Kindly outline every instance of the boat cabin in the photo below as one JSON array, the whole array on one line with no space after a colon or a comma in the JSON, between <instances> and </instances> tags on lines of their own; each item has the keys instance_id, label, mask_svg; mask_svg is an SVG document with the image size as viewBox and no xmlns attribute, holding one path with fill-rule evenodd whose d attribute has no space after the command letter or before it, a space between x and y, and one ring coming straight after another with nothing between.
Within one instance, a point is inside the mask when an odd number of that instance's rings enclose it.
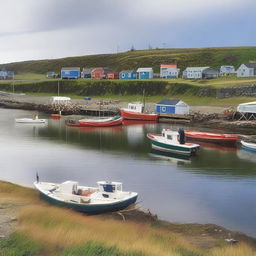
<instances>
[{"instance_id":1,"label":"boat cabin","mask_svg":"<svg viewBox=\"0 0 256 256\"><path fill-rule=\"evenodd\" d=\"M177 143L179 143L178 139L179 133L175 131L173 131L169 129L163 129L162 132L162 137L167 141L171 141Z\"/></svg>"},{"instance_id":2,"label":"boat cabin","mask_svg":"<svg viewBox=\"0 0 256 256\"><path fill-rule=\"evenodd\" d=\"M77 194L78 192L78 182L74 181L66 181L62 183L59 186L59 191L63 192L61 193L72 194Z\"/></svg>"},{"instance_id":3,"label":"boat cabin","mask_svg":"<svg viewBox=\"0 0 256 256\"><path fill-rule=\"evenodd\" d=\"M130 111L142 113L144 109L144 105L141 103L128 103L128 109L126 110Z\"/></svg>"},{"instance_id":4,"label":"boat cabin","mask_svg":"<svg viewBox=\"0 0 256 256\"><path fill-rule=\"evenodd\" d=\"M100 193L101 192L113 193L122 192L122 183L118 182L110 182L104 181L100 181L98 182L97 182L99 189Z\"/></svg>"}]
</instances>

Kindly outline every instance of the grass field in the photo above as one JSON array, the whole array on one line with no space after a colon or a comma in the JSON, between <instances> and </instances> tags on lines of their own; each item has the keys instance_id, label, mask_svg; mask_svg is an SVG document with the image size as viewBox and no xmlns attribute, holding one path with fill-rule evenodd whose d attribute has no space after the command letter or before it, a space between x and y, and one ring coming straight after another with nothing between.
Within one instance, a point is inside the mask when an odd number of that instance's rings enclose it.
<instances>
[{"instance_id":1,"label":"grass field","mask_svg":"<svg viewBox=\"0 0 256 256\"><path fill-rule=\"evenodd\" d=\"M34 190L25 188L5 182L0 182L0 203L1 209L8 207L13 208L18 206L18 226L16 232L6 239L0 238L0 255L9 256L40 256L44 255L59 256L78 256L83 255L94 256L98 255L107 256L160 256L158 255L174 256L254 256L256 252L252 247L242 241L236 246L229 245L219 238L215 238L206 236L202 237L202 229L194 226L193 230L188 226L174 225L177 231L173 231L168 228L166 222L163 226L158 222L153 225L149 222L142 222L122 221L83 215L72 211L51 206L39 200L37 194ZM202 243L204 246L197 246Z\"/></svg>"}]
</instances>

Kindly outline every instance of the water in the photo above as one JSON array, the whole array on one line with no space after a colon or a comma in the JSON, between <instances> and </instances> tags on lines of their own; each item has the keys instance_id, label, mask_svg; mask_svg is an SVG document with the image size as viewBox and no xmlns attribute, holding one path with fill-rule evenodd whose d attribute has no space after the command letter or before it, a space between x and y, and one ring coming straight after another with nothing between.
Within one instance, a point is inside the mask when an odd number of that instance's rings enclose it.
<instances>
[{"instance_id":1,"label":"water","mask_svg":"<svg viewBox=\"0 0 256 256\"><path fill-rule=\"evenodd\" d=\"M60 182L67 180L77 180L83 185L95 186L97 181L102 180L122 181L125 190L139 192L139 201L141 206L157 214L160 219L177 222L215 223L233 230L237 230L256 237L256 205L255 201L256 193L256 154L244 151L242 149L218 147L209 144L202 147L198 155L190 159L178 159L174 157L161 156L150 153L151 146L146 136L147 132L159 133L163 127L178 129L178 127L165 124L128 125L123 127L107 128L78 128L66 127L63 120L52 120L47 115L39 114L40 118L49 118L48 125L15 124L14 118L31 117L33 112L29 111L0 109L0 144L1 166L0 179L28 186L32 186L37 171L40 175L40 179L45 181Z\"/></svg>"}]
</instances>

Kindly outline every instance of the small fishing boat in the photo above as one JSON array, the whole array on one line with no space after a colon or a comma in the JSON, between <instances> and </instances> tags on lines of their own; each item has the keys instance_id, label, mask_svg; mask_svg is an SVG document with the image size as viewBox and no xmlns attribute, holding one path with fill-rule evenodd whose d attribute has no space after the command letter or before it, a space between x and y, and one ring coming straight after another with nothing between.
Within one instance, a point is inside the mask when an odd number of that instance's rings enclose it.
<instances>
[{"instance_id":1,"label":"small fishing boat","mask_svg":"<svg viewBox=\"0 0 256 256\"><path fill-rule=\"evenodd\" d=\"M246 142L241 140L242 148L246 150L256 152L256 143L252 143Z\"/></svg>"},{"instance_id":2,"label":"small fishing boat","mask_svg":"<svg viewBox=\"0 0 256 256\"><path fill-rule=\"evenodd\" d=\"M180 137L178 132L167 129L163 129L161 134L147 134L147 136L150 140L152 144L152 148L158 150L166 152L170 152L178 154L187 155L191 155L196 153L200 149L200 145L191 143L187 143L181 144L179 140L179 136Z\"/></svg>"},{"instance_id":3,"label":"small fishing boat","mask_svg":"<svg viewBox=\"0 0 256 256\"><path fill-rule=\"evenodd\" d=\"M73 120L67 120L66 123L67 126L80 127L106 127L122 125L122 120L123 120L121 116L113 116L115 117L105 118L86 119L77 120L79 121Z\"/></svg>"},{"instance_id":4,"label":"small fishing boat","mask_svg":"<svg viewBox=\"0 0 256 256\"><path fill-rule=\"evenodd\" d=\"M37 115L36 115L31 118L21 118L15 119L16 123L27 123L40 124L45 123L48 121L45 119L39 119Z\"/></svg>"},{"instance_id":5,"label":"small fishing boat","mask_svg":"<svg viewBox=\"0 0 256 256\"><path fill-rule=\"evenodd\" d=\"M60 184L44 182L40 182L38 180L33 184L39 192L42 199L44 199L56 205L73 209L77 211L92 214L121 210L136 202L138 195L136 192L128 192L122 191L122 183L118 182L113 182L101 181L97 182L98 187L91 187L79 186L77 181L66 181Z\"/></svg>"},{"instance_id":6,"label":"small fishing boat","mask_svg":"<svg viewBox=\"0 0 256 256\"><path fill-rule=\"evenodd\" d=\"M129 103L128 106L128 108L123 108L120 110L122 118L129 120L139 120L150 121L154 121L158 120L159 116L159 114L151 113L147 113L143 112L144 106L143 104L139 103Z\"/></svg>"},{"instance_id":7,"label":"small fishing boat","mask_svg":"<svg viewBox=\"0 0 256 256\"><path fill-rule=\"evenodd\" d=\"M238 138L238 136L234 134L230 134L216 133L206 132L196 131L186 130L185 133L186 138L189 139L197 140L215 143L224 144L234 144L237 142Z\"/></svg>"}]
</instances>

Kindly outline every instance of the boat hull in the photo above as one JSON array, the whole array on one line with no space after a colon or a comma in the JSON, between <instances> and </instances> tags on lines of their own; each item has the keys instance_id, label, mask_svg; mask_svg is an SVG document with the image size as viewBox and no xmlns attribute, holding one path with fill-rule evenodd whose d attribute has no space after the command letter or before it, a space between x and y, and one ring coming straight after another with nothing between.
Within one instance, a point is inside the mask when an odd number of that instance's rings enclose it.
<instances>
[{"instance_id":1,"label":"boat hull","mask_svg":"<svg viewBox=\"0 0 256 256\"><path fill-rule=\"evenodd\" d=\"M177 154L190 156L194 154L196 154L197 151L199 151L199 146L191 147L186 147L181 144L180 145L176 144L169 144L163 143L154 139L154 136L150 134L149 134L146 136L150 139L152 146L153 149L165 152L169 152Z\"/></svg>"},{"instance_id":2,"label":"boat hull","mask_svg":"<svg viewBox=\"0 0 256 256\"><path fill-rule=\"evenodd\" d=\"M45 119L34 119L26 118L22 118L20 119L15 119L16 123L25 123L36 124L40 124L45 123L48 121Z\"/></svg>"},{"instance_id":3,"label":"boat hull","mask_svg":"<svg viewBox=\"0 0 256 256\"><path fill-rule=\"evenodd\" d=\"M47 195L40 191L39 191L41 200L42 199L48 201L48 202L57 206L68 208L76 211L88 214L96 214L121 210L136 202L138 195L137 195L126 200L125 200L118 202L106 204L94 204L96 205L85 204L71 203L58 200L51 197Z\"/></svg>"},{"instance_id":4,"label":"boat hull","mask_svg":"<svg viewBox=\"0 0 256 256\"><path fill-rule=\"evenodd\" d=\"M256 152L256 144L252 143L248 143L243 141L241 141L242 147L243 149L248 151L255 152Z\"/></svg>"},{"instance_id":5,"label":"boat hull","mask_svg":"<svg viewBox=\"0 0 256 256\"><path fill-rule=\"evenodd\" d=\"M105 121L100 121L96 119L95 121L89 120L91 121L81 121L75 122L71 120L67 121L66 124L67 126L78 127L106 127L117 126L122 125L122 120L124 120L120 117L121 118L115 119L109 120L109 119Z\"/></svg>"},{"instance_id":6,"label":"boat hull","mask_svg":"<svg viewBox=\"0 0 256 256\"><path fill-rule=\"evenodd\" d=\"M189 140L194 140L208 142L219 144L228 144L233 145L237 142L238 138L239 137L233 134L229 134L213 133L204 132L190 131L186 130L185 133L186 138Z\"/></svg>"},{"instance_id":7,"label":"boat hull","mask_svg":"<svg viewBox=\"0 0 256 256\"><path fill-rule=\"evenodd\" d=\"M157 121L159 117L159 114L150 114L137 112L129 111L122 109L119 111L121 112L121 116L125 119L130 120L136 120L153 121Z\"/></svg>"}]
</instances>

